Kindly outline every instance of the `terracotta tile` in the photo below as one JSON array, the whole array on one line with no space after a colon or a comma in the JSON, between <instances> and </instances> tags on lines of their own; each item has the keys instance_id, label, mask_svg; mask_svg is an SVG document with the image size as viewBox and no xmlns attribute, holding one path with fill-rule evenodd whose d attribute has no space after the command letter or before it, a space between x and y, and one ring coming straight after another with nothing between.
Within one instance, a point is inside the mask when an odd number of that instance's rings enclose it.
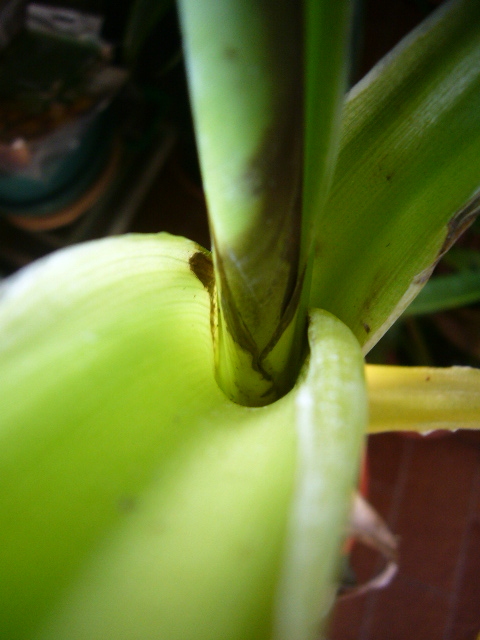
<instances>
[{"instance_id":1,"label":"terracotta tile","mask_svg":"<svg viewBox=\"0 0 480 640\"><path fill-rule=\"evenodd\" d=\"M395 526L397 503L401 500L403 477L408 471L409 448L413 445L396 434L388 434L388 438L383 439L383 435L372 439L373 447L369 445L368 460L369 478L367 496L368 501L390 526Z\"/></svg>"},{"instance_id":2,"label":"terracotta tile","mask_svg":"<svg viewBox=\"0 0 480 640\"><path fill-rule=\"evenodd\" d=\"M462 536L469 510L472 483L477 464L476 450L454 437L442 440L415 441L410 469L400 510L396 531L402 538L401 574L417 579L420 582L441 588L449 592L453 584L457 557L459 552Z\"/></svg>"},{"instance_id":3,"label":"terracotta tile","mask_svg":"<svg viewBox=\"0 0 480 640\"><path fill-rule=\"evenodd\" d=\"M361 544L355 544L352 551L350 559L350 563L355 576L356 576L358 583L362 584L366 582L376 575L383 568L384 562L379 553Z\"/></svg>"},{"instance_id":4,"label":"terracotta tile","mask_svg":"<svg viewBox=\"0 0 480 640\"><path fill-rule=\"evenodd\" d=\"M466 554L461 569L461 577L458 592L454 594L455 609L452 623L447 640L474 640L480 633L480 518L472 522L468 530L467 539Z\"/></svg>"},{"instance_id":5,"label":"terracotta tile","mask_svg":"<svg viewBox=\"0 0 480 640\"><path fill-rule=\"evenodd\" d=\"M369 459L374 461L370 468L369 501L390 524L395 533L400 534L400 573L392 584L383 591L337 604L333 621L331 640L355 639L360 640L393 640L413 637L428 640L474 640L480 630L480 487L479 475L480 459L476 438L466 438L460 433L450 438L439 440L405 440L405 450L400 459L399 448L394 442L380 443L369 452ZM369 556L359 547L355 546L352 553L352 564L359 578L363 580L380 566L375 556ZM464 540L464 531L470 519L471 531L468 540L467 568L460 584L458 580L458 559ZM392 484L379 458L383 455L388 456L388 446L393 448L392 456L396 456L396 483ZM450 590L459 584L461 591L456 601ZM447 622L451 633L445 634ZM411 456L404 454L408 448Z\"/></svg>"},{"instance_id":6,"label":"terracotta tile","mask_svg":"<svg viewBox=\"0 0 480 640\"><path fill-rule=\"evenodd\" d=\"M329 640L341 640L358 639L362 637L362 632L365 615L371 607L372 598L376 595L371 593L360 597L353 597L340 600L336 604L332 618ZM350 556L350 564L359 583L364 583L378 573L384 564L380 555L376 552L363 545L355 543ZM385 519L388 518L394 486L387 490L381 483L372 482L370 486L368 500Z\"/></svg>"},{"instance_id":7,"label":"terracotta tile","mask_svg":"<svg viewBox=\"0 0 480 640\"><path fill-rule=\"evenodd\" d=\"M328 635L328 640L358 640L359 634L364 614L367 596L365 596L338 601L334 609Z\"/></svg>"},{"instance_id":8,"label":"terracotta tile","mask_svg":"<svg viewBox=\"0 0 480 640\"><path fill-rule=\"evenodd\" d=\"M378 481L374 478L371 477L366 498L367 500L382 517L384 520L388 521L390 514L393 498L394 500L394 487L389 487Z\"/></svg>"},{"instance_id":9,"label":"terracotta tile","mask_svg":"<svg viewBox=\"0 0 480 640\"><path fill-rule=\"evenodd\" d=\"M427 587L400 574L387 588L377 594L370 622L367 629L368 635L363 634L362 639L375 640L405 640L409 639L422 640L443 640L447 609L447 602L444 596L439 594L438 590Z\"/></svg>"},{"instance_id":10,"label":"terracotta tile","mask_svg":"<svg viewBox=\"0 0 480 640\"><path fill-rule=\"evenodd\" d=\"M402 462L404 450L404 439L397 434L378 434L380 435L370 436L368 442L368 453L367 460L369 477L384 484L388 487L393 487L397 479L400 466Z\"/></svg>"},{"instance_id":11,"label":"terracotta tile","mask_svg":"<svg viewBox=\"0 0 480 640\"><path fill-rule=\"evenodd\" d=\"M470 448L472 452L476 455L477 462L476 463L476 477L474 481L475 485L473 488L471 519L480 519L480 431L476 432L472 431L463 431L458 434L459 439L465 446Z\"/></svg>"},{"instance_id":12,"label":"terracotta tile","mask_svg":"<svg viewBox=\"0 0 480 640\"><path fill-rule=\"evenodd\" d=\"M472 520L480 520L480 455L477 465L475 486L474 488L473 503L471 517Z\"/></svg>"},{"instance_id":13,"label":"terracotta tile","mask_svg":"<svg viewBox=\"0 0 480 640\"><path fill-rule=\"evenodd\" d=\"M480 431L470 430L463 430L456 433L457 437L463 442L467 442L471 446L476 447L480 454Z\"/></svg>"},{"instance_id":14,"label":"terracotta tile","mask_svg":"<svg viewBox=\"0 0 480 640\"><path fill-rule=\"evenodd\" d=\"M475 519L480 519L480 488L477 488L476 493L474 497L474 506L472 510L472 518ZM477 479L480 472L480 461L477 473ZM479 579L480 581L480 576Z\"/></svg>"}]
</instances>

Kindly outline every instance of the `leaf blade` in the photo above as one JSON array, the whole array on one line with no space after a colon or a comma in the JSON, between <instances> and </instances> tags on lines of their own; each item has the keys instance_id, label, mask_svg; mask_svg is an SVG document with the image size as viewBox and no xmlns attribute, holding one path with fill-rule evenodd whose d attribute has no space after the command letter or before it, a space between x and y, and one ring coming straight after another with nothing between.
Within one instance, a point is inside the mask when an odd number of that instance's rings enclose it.
<instances>
[{"instance_id":1,"label":"leaf blade","mask_svg":"<svg viewBox=\"0 0 480 640\"><path fill-rule=\"evenodd\" d=\"M480 129L480 74L477 62L480 54L479 5L461 0L446 4L404 40L350 92L345 107L341 149L329 201L320 222L312 287L311 304L331 311L349 325L368 352L419 291L430 275L436 262L472 214L472 207L463 207L479 187Z\"/></svg>"}]
</instances>

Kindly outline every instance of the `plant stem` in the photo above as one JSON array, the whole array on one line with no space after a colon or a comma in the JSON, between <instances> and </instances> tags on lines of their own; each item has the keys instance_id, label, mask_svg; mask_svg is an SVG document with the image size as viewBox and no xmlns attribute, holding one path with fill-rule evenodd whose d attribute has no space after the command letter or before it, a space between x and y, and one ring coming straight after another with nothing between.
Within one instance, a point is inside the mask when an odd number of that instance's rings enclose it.
<instances>
[{"instance_id":1,"label":"plant stem","mask_svg":"<svg viewBox=\"0 0 480 640\"><path fill-rule=\"evenodd\" d=\"M313 3L301 3L285 0L274 3L237 0L215 1L180 0L180 9L194 119L208 207L214 257L217 305L214 325L217 380L226 394L240 404L255 405L267 404L285 393L295 381L304 352L307 296L300 307L311 242L310 221L306 227L302 221L304 147L314 158L309 175L315 175L322 185L335 136L328 135L317 149L304 139L304 38L305 16L315 18L307 32L314 45L322 32L330 37L317 52L307 48L312 60L306 74L315 81L335 82L334 91L325 85L319 112L325 120L320 131L310 134L323 136L330 131L332 120L338 118L339 106L337 74L315 73L315 68L333 64L327 47L338 35L344 44L348 11L311 11ZM343 0L338 4L344 8L350 2ZM331 3L324 1L317 3L324 7ZM309 114L314 104L310 98Z\"/></svg>"}]
</instances>

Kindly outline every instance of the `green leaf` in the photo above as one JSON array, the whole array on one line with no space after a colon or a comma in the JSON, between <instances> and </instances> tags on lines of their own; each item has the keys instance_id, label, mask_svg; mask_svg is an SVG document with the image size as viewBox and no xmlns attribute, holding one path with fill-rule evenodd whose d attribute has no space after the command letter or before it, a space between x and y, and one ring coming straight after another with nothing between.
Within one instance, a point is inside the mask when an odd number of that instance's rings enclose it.
<instances>
[{"instance_id":1,"label":"green leaf","mask_svg":"<svg viewBox=\"0 0 480 640\"><path fill-rule=\"evenodd\" d=\"M95 242L60 252L35 264L4 283L0 291L0 387L2 395L0 417L0 602L1 636L9 639L152 640L156 638L226 640L265 639L294 626L298 640L311 639L334 593L335 566L355 480L366 419L366 400L361 353L350 330L326 313L314 312L310 326L311 353L297 386L279 401L265 408L244 408L228 400L215 383L210 317L211 262L209 254L188 240L162 235L125 237ZM291 600L300 606L292 610L282 606Z\"/></svg>"},{"instance_id":2,"label":"green leaf","mask_svg":"<svg viewBox=\"0 0 480 640\"><path fill-rule=\"evenodd\" d=\"M138 56L146 40L150 35L159 21L164 15L174 4L173 0L135 0L132 4L128 21L125 32L123 46L125 59L130 64L134 63Z\"/></svg>"},{"instance_id":3,"label":"green leaf","mask_svg":"<svg viewBox=\"0 0 480 640\"><path fill-rule=\"evenodd\" d=\"M480 270L478 271L463 271L459 273L446 275L436 276L429 280L418 296L407 309L405 315L417 315L433 313L460 307L475 303L480 301Z\"/></svg>"},{"instance_id":4,"label":"green leaf","mask_svg":"<svg viewBox=\"0 0 480 640\"><path fill-rule=\"evenodd\" d=\"M330 197L324 211L320 213L311 298L311 306L328 309L349 326L367 351L374 345L420 290L438 259L473 218L477 202L475 197L469 207L463 208L475 193L480 184L480 3L458 0L444 5L405 39L350 92L344 110L341 149Z\"/></svg>"},{"instance_id":5,"label":"green leaf","mask_svg":"<svg viewBox=\"0 0 480 640\"><path fill-rule=\"evenodd\" d=\"M343 0L335 2L318 2L318 0L308 0L305 5L305 137L302 228L303 240L301 246L305 256L300 262L304 265L311 262L311 254L317 233L317 223L318 213L324 209L332 179L339 147L341 118L349 68L347 55L353 6L349 0Z\"/></svg>"},{"instance_id":6,"label":"green leaf","mask_svg":"<svg viewBox=\"0 0 480 640\"><path fill-rule=\"evenodd\" d=\"M455 246L443 257L442 262L455 270L464 270L471 271L480 270L480 251L473 249L469 249L459 246Z\"/></svg>"}]
</instances>

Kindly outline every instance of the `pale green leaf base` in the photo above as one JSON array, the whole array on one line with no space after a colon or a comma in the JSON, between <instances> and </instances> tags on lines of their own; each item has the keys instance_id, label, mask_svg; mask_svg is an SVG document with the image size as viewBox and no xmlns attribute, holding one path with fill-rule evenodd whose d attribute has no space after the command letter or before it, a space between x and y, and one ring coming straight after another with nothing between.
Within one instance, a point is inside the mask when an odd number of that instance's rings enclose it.
<instances>
[{"instance_id":1,"label":"pale green leaf base","mask_svg":"<svg viewBox=\"0 0 480 640\"><path fill-rule=\"evenodd\" d=\"M278 637L312 638L332 597L332 582L365 426L365 397L362 361L358 344L346 327L327 314L314 312L309 333L313 351L295 390L273 405L255 410L228 401L214 382L209 295L189 267L189 258L200 249L187 240L165 236L134 236L101 241L61 252L21 272L0 289L0 378L1 400L0 425L0 638L117 640L238 639ZM303 609L285 613L284 602L298 601Z\"/></svg>"}]
</instances>

